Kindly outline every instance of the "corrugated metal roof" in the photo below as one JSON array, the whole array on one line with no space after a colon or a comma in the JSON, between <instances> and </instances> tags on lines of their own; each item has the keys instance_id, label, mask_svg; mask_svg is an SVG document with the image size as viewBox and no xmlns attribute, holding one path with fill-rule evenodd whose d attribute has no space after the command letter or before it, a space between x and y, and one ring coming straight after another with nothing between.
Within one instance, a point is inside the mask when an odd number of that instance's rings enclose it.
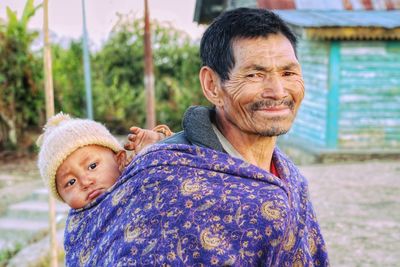
<instances>
[{"instance_id":1,"label":"corrugated metal roof","mask_svg":"<svg viewBox=\"0 0 400 267\"><path fill-rule=\"evenodd\" d=\"M262 8L271 9L279 9L283 10L288 9L295 9L295 5L294 0L281 0L277 1L269 0L257 0L257 6Z\"/></svg>"},{"instance_id":2,"label":"corrugated metal roof","mask_svg":"<svg viewBox=\"0 0 400 267\"><path fill-rule=\"evenodd\" d=\"M285 9L308 10L387 10L400 9L400 0L252 0L257 1L258 7L270 9Z\"/></svg>"},{"instance_id":3,"label":"corrugated metal roof","mask_svg":"<svg viewBox=\"0 0 400 267\"><path fill-rule=\"evenodd\" d=\"M209 23L224 10L240 7L257 7L278 10L286 10L309 11L313 10L318 12L322 11L329 12L350 10L354 10L353 12L364 10L373 10L377 11L392 10L400 10L400 0L196 0L196 5L194 17L194 21L202 24ZM386 16L386 11L383 16ZM349 18L346 14L346 19ZM332 15L326 15L329 17Z\"/></svg>"},{"instance_id":4,"label":"corrugated metal roof","mask_svg":"<svg viewBox=\"0 0 400 267\"><path fill-rule=\"evenodd\" d=\"M378 27L391 29L400 27L400 10L392 11L322 11L300 10L273 10L278 14L287 22L293 25L307 28L318 27Z\"/></svg>"}]
</instances>

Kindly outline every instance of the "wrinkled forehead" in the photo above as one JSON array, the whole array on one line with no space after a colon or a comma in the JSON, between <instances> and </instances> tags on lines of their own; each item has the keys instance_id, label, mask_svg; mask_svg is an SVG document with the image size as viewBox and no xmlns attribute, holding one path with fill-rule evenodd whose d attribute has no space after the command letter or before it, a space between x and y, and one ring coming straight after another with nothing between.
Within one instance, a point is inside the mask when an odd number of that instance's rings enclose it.
<instances>
[{"instance_id":1,"label":"wrinkled forehead","mask_svg":"<svg viewBox=\"0 0 400 267\"><path fill-rule=\"evenodd\" d=\"M234 54L246 52L248 53L257 52L262 52L266 54L287 53L289 55L295 55L295 51L293 46L291 42L284 35L280 34L271 34L265 37L245 38L242 37L233 39L231 44L231 48Z\"/></svg>"},{"instance_id":2,"label":"wrinkled forehead","mask_svg":"<svg viewBox=\"0 0 400 267\"><path fill-rule=\"evenodd\" d=\"M294 65L299 64L293 47L290 41L282 34L273 34L266 37L248 38L239 38L234 40L232 44L232 50L236 68L239 63L241 66L246 65L271 65L269 64L278 65Z\"/></svg>"}]
</instances>

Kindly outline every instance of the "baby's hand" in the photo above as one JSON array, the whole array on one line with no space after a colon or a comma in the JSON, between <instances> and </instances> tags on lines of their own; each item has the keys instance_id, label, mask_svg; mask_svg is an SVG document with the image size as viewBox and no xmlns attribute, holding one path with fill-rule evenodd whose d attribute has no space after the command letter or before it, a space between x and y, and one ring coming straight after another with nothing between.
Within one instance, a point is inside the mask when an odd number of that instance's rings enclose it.
<instances>
[{"instance_id":1,"label":"baby's hand","mask_svg":"<svg viewBox=\"0 0 400 267\"><path fill-rule=\"evenodd\" d=\"M151 130L143 129L135 126L130 128L130 133L128 136L128 141L124 146L126 150L134 151L136 155L138 153L142 150L142 149L149 145L153 144L165 138L161 133Z\"/></svg>"}]
</instances>

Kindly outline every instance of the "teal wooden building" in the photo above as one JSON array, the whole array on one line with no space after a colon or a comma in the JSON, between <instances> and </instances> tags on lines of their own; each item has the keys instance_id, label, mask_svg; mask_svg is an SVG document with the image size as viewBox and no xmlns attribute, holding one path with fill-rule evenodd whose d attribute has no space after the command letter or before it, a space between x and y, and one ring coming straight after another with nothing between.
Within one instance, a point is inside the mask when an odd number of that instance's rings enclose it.
<instances>
[{"instance_id":1,"label":"teal wooden building","mask_svg":"<svg viewBox=\"0 0 400 267\"><path fill-rule=\"evenodd\" d=\"M377 151L400 152L400 11L331 11L281 10L276 12L289 23L300 38L298 49L298 56L302 66L306 89L306 94L296 120L290 133L282 139L286 142L294 143L317 152L350 152L365 153Z\"/></svg>"}]
</instances>

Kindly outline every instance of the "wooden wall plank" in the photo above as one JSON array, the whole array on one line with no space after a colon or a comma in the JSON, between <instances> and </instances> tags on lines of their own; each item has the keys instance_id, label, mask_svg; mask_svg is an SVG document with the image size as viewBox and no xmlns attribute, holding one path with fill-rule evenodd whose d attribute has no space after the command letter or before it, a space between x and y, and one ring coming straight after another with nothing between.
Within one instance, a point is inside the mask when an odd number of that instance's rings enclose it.
<instances>
[{"instance_id":1,"label":"wooden wall plank","mask_svg":"<svg viewBox=\"0 0 400 267\"><path fill-rule=\"evenodd\" d=\"M329 42L324 42L308 41L300 40L298 47L298 55L302 68L305 85L305 96L292 129L286 138L293 139L300 139L316 146L325 147L326 139L326 124L327 102L327 96L328 59L328 52Z\"/></svg>"},{"instance_id":2,"label":"wooden wall plank","mask_svg":"<svg viewBox=\"0 0 400 267\"><path fill-rule=\"evenodd\" d=\"M391 41L389 42L365 41L363 42L343 42L341 54L342 60L342 68L340 72L340 108L339 133L338 140L340 148L353 149L400 149L400 42Z\"/></svg>"},{"instance_id":3,"label":"wooden wall plank","mask_svg":"<svg viewBox=\"0 0 400 267\"><path fill-rule=\"evenodd\" d=\"M328 95L327 119L326 123L327 127L327 148L336 148L338 144L338 136L339 128L338 130L339 112L339 104L340 84L341 54L340 56L341 43L338 41L332 41L331 44L329 54L329 69L328 86L329 90Z\"/></svg>"}]
</instances>

